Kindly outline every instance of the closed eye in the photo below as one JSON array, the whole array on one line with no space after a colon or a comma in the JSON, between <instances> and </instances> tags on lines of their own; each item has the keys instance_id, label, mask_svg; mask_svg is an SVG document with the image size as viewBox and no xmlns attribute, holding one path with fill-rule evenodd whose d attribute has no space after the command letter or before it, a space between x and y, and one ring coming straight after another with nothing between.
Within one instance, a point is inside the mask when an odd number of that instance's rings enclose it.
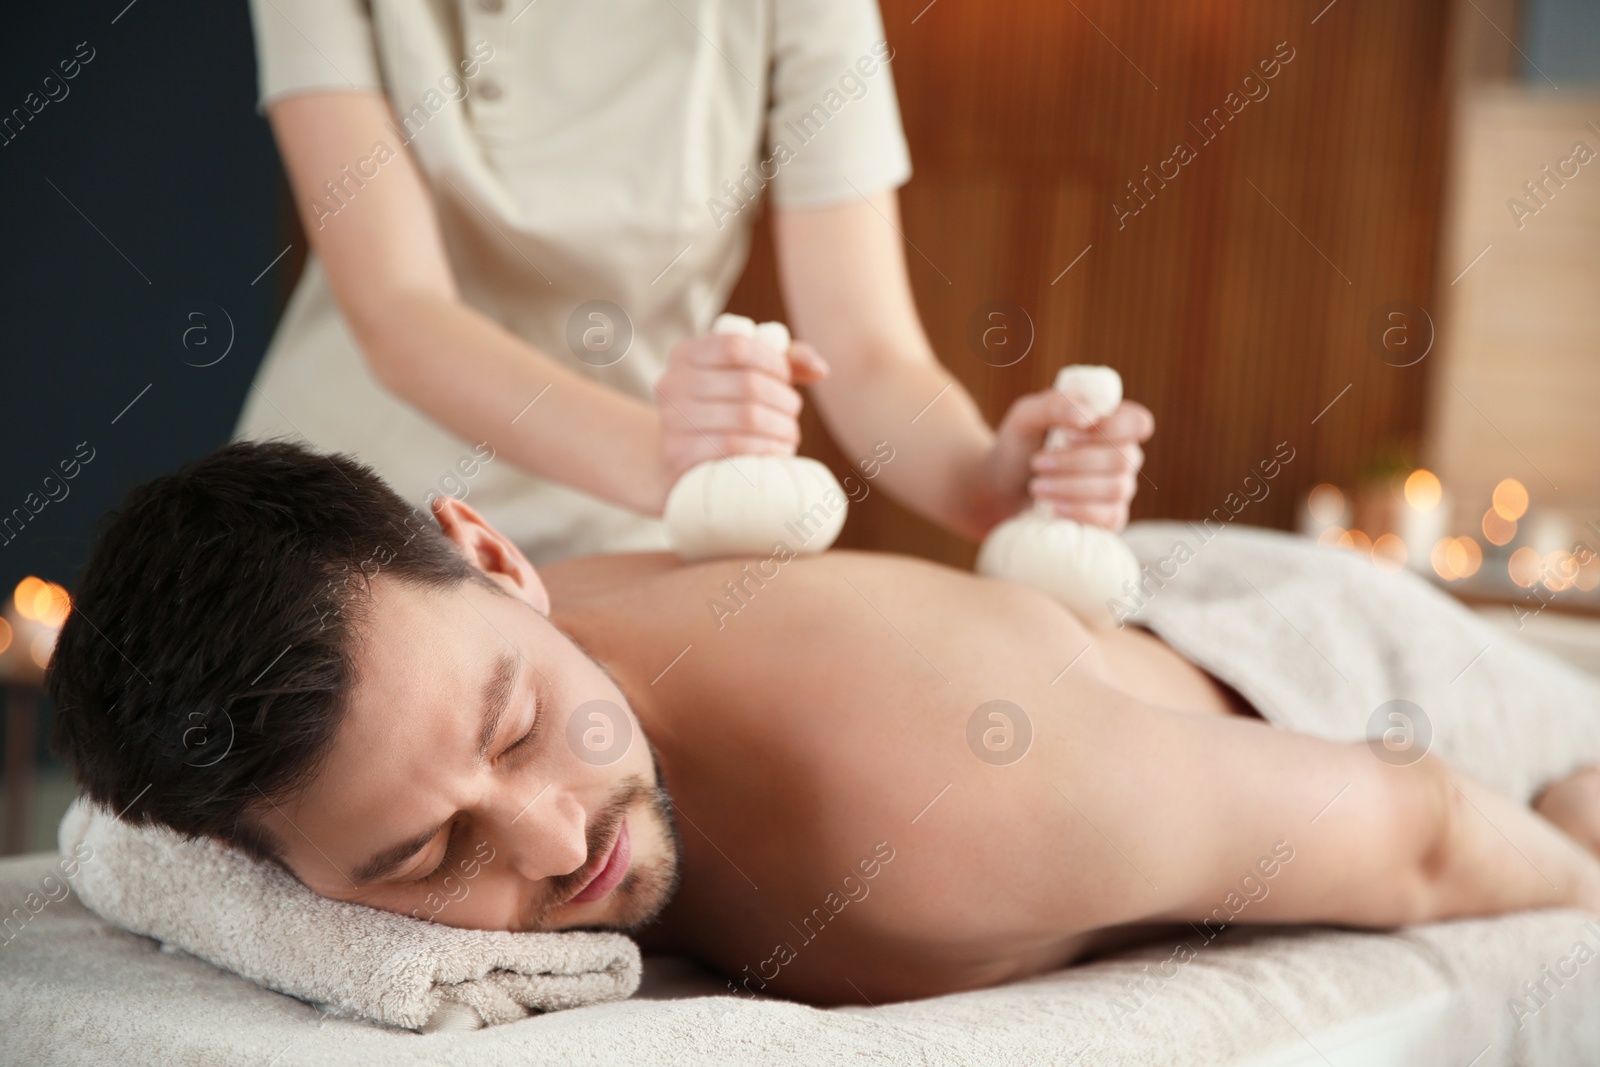
<instances>
[{"instance_id":1,"label":"closed eye","mask_svg":"<svg viewBox=\"0 0 1600 1067\"><path fill-rule=\"evenodd\" d=\"M433 881L446 871L457 849L461 836L452 824L447 837L446 848L438 864L431 870L424 874L419 875L409 880L413 884L425 884Z\"/></svg>"},{"instance_id":2,"label":"closed eye","mask_svg":"<svg viewBox=\"0 0 1600 1067\"><path fill-rule=\"evenodd\" d=\"M542 732L541 728L545 718L541 701L536 696L535 701L533 720L529 728L521 737L506 748L498 758L497 762L509 759L514 764L531 751Z\"/></svg>"},{"instance_id":3,"label":"closed eye","mask_svg":"<svg viewBox=\"0 0 1600 1067\"><path fill-rule=\"evenodd\" d=\"M497 764L508 759L514 765L531 753L542 732L541 728L545 718L541 701L536 696L533 721L526 732L504 750L496 760ZM434 881L447 871L456 851L460 836L452 826L445 851L439 863L431 870L408 880L414 884L422 884Z\"/></svg>"}]
</instances>

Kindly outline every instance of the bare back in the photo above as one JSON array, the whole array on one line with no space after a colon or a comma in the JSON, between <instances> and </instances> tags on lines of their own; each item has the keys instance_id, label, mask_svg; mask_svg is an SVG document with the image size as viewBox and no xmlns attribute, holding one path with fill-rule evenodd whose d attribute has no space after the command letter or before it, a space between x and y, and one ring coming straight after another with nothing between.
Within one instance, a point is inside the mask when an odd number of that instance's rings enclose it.
<instances>
[{"instance_id":1,"label":"bare back","mask_svg":"<svg viewBox=\"0 0 1600 1067\"><path fill-rule=\"evenodd\" d=\"M1090 632L1064 608L1029 589L902 557L837 552L806 559L717 562L686 567L665 556L591 558L547 570L557 624L613 672L657 748L685 841L685 884L647 944L686 948L757 989L821 1000L851 1000L982 984L1059 965L1085 950L1086 932L1146 915L1155 901L1108 899L1096 866L1126 867L1085 815L1099 805L1069 724L1085 716L1151 704L1191 712L1228 713L1229 699L1213 681L1142 631Z\"/></svg>"}]
</instances>

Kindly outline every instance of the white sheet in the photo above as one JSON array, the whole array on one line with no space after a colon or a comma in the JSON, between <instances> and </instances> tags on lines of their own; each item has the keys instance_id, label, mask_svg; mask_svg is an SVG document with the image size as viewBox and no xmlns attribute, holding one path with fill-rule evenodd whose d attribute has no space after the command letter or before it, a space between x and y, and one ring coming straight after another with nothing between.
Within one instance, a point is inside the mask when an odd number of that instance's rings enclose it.
<instances>
[{"instance_id":1,"label":"white sheet","mask_svg":"<svg viewBox=\"0 0 1600 1067\"><path fill-rule=\"evenodd\" d=\"M1120 1028L1111 1005L1127 983L1172 954L1162 945L1005 987L901 1004L822 1010L786 1002L729 996L723 982L680 959L647 957L645 986L634 1000L557 1013L476 1032L422 1035L320 1016L314 1009L105 925L70 897L29 914L25 900L55 863L52 855L0 860L0 905L23 910L0 949L0 1060L7 1064L312 1065L389 1064L530 1065L557 1064L1080 1063L1106 1067L1161 1065L1284 1067L1291 1064L1587 1067L1600 1061L1600 959L1584 965L1518 1030L1507 999L1569 954L1579 938L1600 949L1600 924L1574 911L1550 911L1377 934L1291 928L1275 932L1237 928L1203 949Z\"/></svg>"}]
</instances>

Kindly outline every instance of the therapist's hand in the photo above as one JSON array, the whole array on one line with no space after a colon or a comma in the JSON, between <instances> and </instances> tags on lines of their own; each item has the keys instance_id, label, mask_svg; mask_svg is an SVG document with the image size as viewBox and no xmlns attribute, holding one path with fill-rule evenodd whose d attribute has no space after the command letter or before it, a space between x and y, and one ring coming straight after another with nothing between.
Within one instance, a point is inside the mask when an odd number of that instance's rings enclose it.
<instances>
[{"instance_id":1,"label":"therapist's hand","mask_svg":"<svg viewBox=\"0 0 1600 1067\"><path fill-rule=\"evenodd\" d=\"M683 472L702 462L745 454L793 455L797 450L802 399L795 386L818 382L828 375L828 366L812 346L795 340L786 354L748 336L709 334L681 341L670 352L666 371L655 387L661 427L661 503Z\"/></svg>"},{"instance_id":2,"label":"therapist's hand","mask_svg":"<svg viewBox=\"0 0 1600 1067\"><path fill-rule=\"evenodd\" d=\"M992 489L1004 502L1007 515L1026 508L1031 498L1049 501L1058 516L1119 531L1126 526L1144 457L1141 444L1152 436L1155 426L1153 414L1142 405L1128 400L1099 423L1093 423L1080 402L1052 388L1018 398L1002 421L984 471ZM1043 448L1050 428L1059 426L1068 429L1067 447L1058 451Z\"/></svg>"}]
</instances>

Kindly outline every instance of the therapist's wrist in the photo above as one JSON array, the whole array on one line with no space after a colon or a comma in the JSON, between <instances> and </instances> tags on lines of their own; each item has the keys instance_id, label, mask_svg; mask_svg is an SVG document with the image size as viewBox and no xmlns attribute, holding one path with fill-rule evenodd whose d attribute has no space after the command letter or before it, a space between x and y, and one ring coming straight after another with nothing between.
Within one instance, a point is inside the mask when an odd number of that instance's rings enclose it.
<instances>
[{"instance_id":1,"label":"therapist's wrist","mask_svg":"<svg viewBox=\"0 0 1600 1067\"><path fill-rule=\"evenodd\" d=\"M650 408L644 425L637 463L633 465L629 489L631 496L628 506L639 513L654 518L661 518L664 514L666 499L678 475L671 465L661 414L658 409Z\"/></svg>"},{"instance_id":2,"label":"therapist's wrist","mask_svg":"<svg viewBox=\"0 0 1600 1067\"><path fill-rule=\"evenodd\" d=\"M623 464L624 476L616 486L615 502L639 514L658 519L664 512L666 498L671 487L660 444L659 423L652 420L654 424L649 435Z\"/></svg>"},{"instance_id":3,"label":"therapist's wrist","mask_svg":"<svg viewBox=\"0 0 1600 1067\"><path fill-rule=\"evenodd\" d=\"M987 454L956 464L951 476L957 488L956 497L958 505L946 524L953 532L975 541L981 541L998 524L1014 516L1029 504L1025 489L1019 493L1015 480L998 468L992 446Z\"/></svg>"},{"instance_id":4,"label":"therapist's wrist","mask_svg":"<svg viewBox=\"0 0 1600 1067\"><path fill-rule=\"evenodd\" d=\"M664 466L657 460L648 470L638 491L638 500L634 507L639 512L652 518L661 518L664 513L666 499L672 487Z\"/></svg>"}]
</instances>

